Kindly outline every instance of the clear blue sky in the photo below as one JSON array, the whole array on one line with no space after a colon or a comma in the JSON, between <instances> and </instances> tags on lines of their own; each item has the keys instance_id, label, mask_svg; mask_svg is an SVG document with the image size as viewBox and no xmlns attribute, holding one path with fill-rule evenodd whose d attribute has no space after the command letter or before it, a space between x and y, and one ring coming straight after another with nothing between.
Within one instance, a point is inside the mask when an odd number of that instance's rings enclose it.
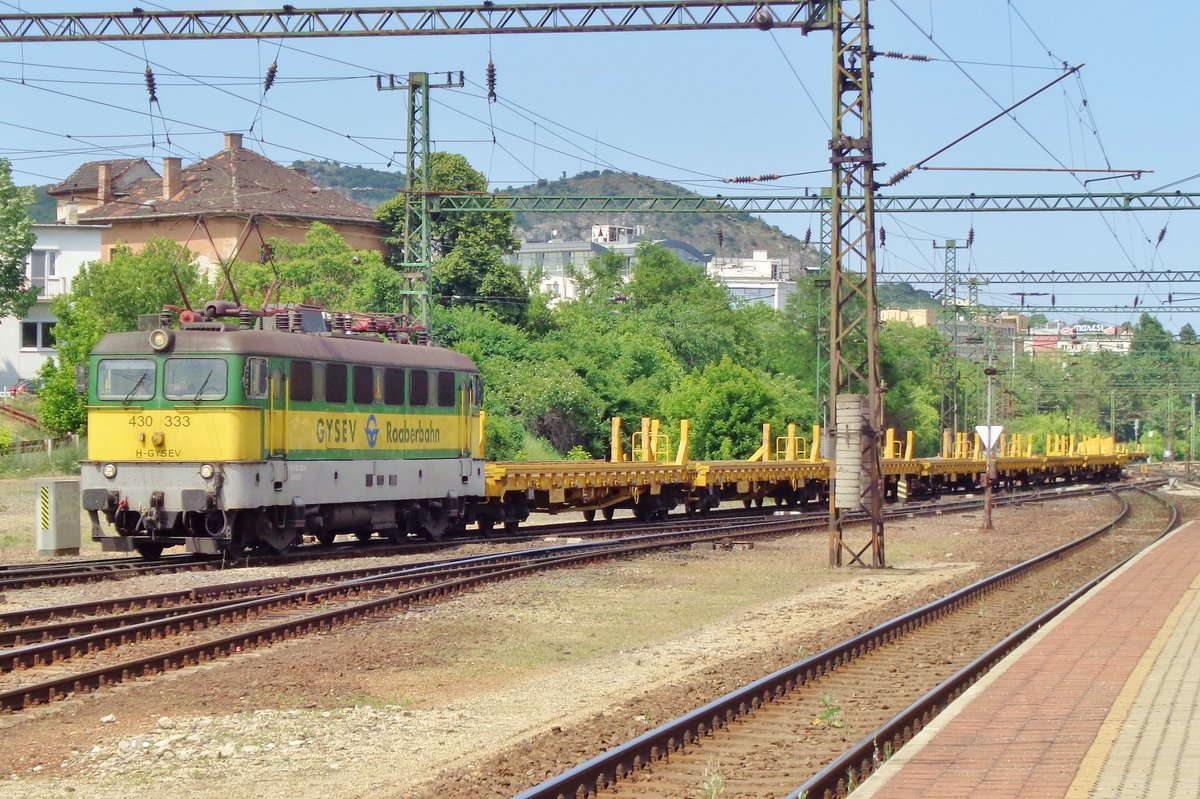
<instances>
[{"instance_id":1,"label":"clear blue sky","mask_svg":"<svg viewBox=\"0 0 1200 799\"><path fill-rule=\"evenodd\" d=\"M700 193L796 192L826 184L826 173L781 181L769 188L723 186L720 176L827 170L831 35L780 31L557 34L322 40L25 44L0 46L0 155L12 159L18 183L59 181L84 161L110 157L182 155L187 163L221 149L220 131L243 131L250 146L281 162L311 157L380 168L404 145L404 93L377 93L373 74L464 69L467 89L435 91L431 114L436 147L462 152L500 188L601 167L670 179ZM1032 0L873 0L874 48L937 57L933 63L875 60L875 135L881 178L931 153L992 115L1004 105L1053 80L1062 61L1088 66L1016 112L1023 128L1004 118L932 162L943 166L1113 167L1155 170L1137 182L1127 179L1092 184L1092 191L1147 191L1200 173L1194 133L1197 128L1195 39L1200 3L1189 0L1036 2ZM959 255L959 272L1060 269L1192 269L1200 240L1197 212L1141 214L954 214L882 217L888 235L880 271L941 271L941 252L930 248L933 239L964 238L973 225L976 247ZM922 172L891 191L904 194L1073 193L1084 190L1076 178L1062 173ZM1200 293L1200 285L1114 286L1054 288L1059 304L1125 304L1137 293L1148 304L1174 294ZM0 1L3 10L125 10L131 3ZM265 2L137 2L153 9L260 8ZM766 221L800 237L817 219L777 214ZM497 68L499 103L488 104L482 84L490 52ZM998 286L981 292L982 301L1009 305L1020 286ZM151 115L142 73L148 59L155 70L159 102ZM261 79L272 60L279 64L277 84L261 99ZM1168 328L1200 320L1163 313ZM1114 323L1138 317L1133 311L1101 317ZM1200 178L1172 187L1200 192Z\"/></svg>"}]
</instances>

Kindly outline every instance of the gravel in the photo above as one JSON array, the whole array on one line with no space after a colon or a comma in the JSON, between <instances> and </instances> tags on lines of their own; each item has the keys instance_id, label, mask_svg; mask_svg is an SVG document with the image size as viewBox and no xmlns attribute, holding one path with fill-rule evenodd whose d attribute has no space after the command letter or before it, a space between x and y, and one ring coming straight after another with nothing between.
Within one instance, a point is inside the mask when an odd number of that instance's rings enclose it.
<instances>
[{"instance_id":1,"label":"gravel","mask_svg":"<svg viewBox=\"0 0 1200 799\"><path fill-rule=\"evenodd\" d=\"M1051 528L1047 506L997 509L995 534L979 534L979 513L902 521L888 526L889 570L827 569L825 537L809 535L763 542L746 552L692 551L667 553L502 583L428 607L0 718L0 798L75 792L91 796L223 798L253 782L256 796L291 798L505 796L542 779L538 753L549 739L569 735L579 760L785 664L992 571L1078 536L1115 511L1113 499L1071 499L1056 505ZM210 575L192 573L126 580L114 594L184 587ZM10 592L10 602L67 601L48 593ZM642 608L635 626L619 615L628 607ZM90 596L109 585L80 587ZM159 588L145 589L140 580L153 580Z\"/></svg>"}]
</instances>

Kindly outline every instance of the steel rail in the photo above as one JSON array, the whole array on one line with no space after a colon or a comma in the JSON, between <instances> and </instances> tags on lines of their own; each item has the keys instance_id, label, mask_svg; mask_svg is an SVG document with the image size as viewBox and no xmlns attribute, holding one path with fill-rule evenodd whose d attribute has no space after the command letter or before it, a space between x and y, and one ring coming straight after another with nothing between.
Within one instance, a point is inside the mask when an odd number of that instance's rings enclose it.
<instances>
[{"instance_id":1,"label":"steel rail","mask_svg":"<svg viewBox=\"0 0 1200 799\"><path fill-rule=\"evenodd\" d=\"M698 542L728 540L733 533L739 536L775 536L824 527L823 519L802 519L784 516L731 528L649 534L615 541L585 542L464 559L453 563L454 572L468 574L385 597L225 637L216 640L0 692L0 710L12 711L131 678L160 672L316 630L324 630L360 617L425 599L439 598L457 590L537 571L596 560L621 557ZM335 596L347 598L371 591L393 590L415 574L421 579L443 577L417 565L381 575L357 578L315 589L301 589L254 600L243 600L108 631L86 634L69 639L33 645L0 653L0 670L40 665L118 645L211 625L212 621L238 620L292 604L309 604ZM893 512L906 516L913 511L904 507ZM1012 501L1027 501L1027 497L1013 497ZM508 558L507 562L496 564L500 557Z\"/></svg>"},{"instance_id":2,"label":"steel rail","mask_svg":"<svg viewBox=\"0 0 1200 799\"><path fill-rule=\"evenodd\" d=\"M851 747L844 754L827 765L788 795L787 799L823 799L845 795L847 776L852 774L859 783L878 768L880 743L891 745L893 753L910 740L931 720L1028 638L1139 554L1135 553L1101 574L1089 580L1060 602L1018 629ZM1178 510L1175 505L1148 491L1137 489L1169 509L1169 522L1154 540L1159 540L1175 528L1178 522Z\"/></svg>"},{"instance_id":3,"label":"steel rail","mask_svg":"<svg viewBox=\"0 0 1200 799\"><path fill-rule=\"evenodd\" d=\"M901 615L815 655L780 669L657 728L591 759L551 779L518 794L515 799L572 799L579 795L590 796L615 784L625 777L708 735L780 696L820 678L824 674L960 607L1001 584L1010 581L1075 548L1094 540L1127 517L1130 504L1121 496L1121 510L1112 519L1078 539L997 573L914 610Z\"/></svg>"},{"instance_id":4,"label":"steel rail","mask_svg":"<svg viewBox=\"0 0 1200 799\"><path fill-rule=\"evenodd\" d=\"M19 564L0 574L0 589L21 589L53 584L63 584L100 581L120 577L138 576L144 574L174 573L181 571L212 570L219 566L219 561L192 555L180 554L156 561L148 561L142 558L130 559L121 558L109 559L98 558L88 563L56 564L32 564L23 568Z\"/></svg>"},{"instance_id":5,"label":"steel rail","mask_svg":"<svg viewBox=\"0 0 1200 799\"><path fill-rule=\"evenodd\" d=\"M272 577L163 592L61 605L30 608L0 614L0 642L13 639L13 631L36 629L39 639L55 625L50 623L57 619L82 627L95 621L85 617L158 611L162 615L182 605L224 600L268 590L278 590L382 574L395 569L391 563L350 569L304 575ZM1108 485L1061 487L1035 492L997 496L997 504L1018 504L1092 495L1109 491ZM889 514L897 517L935 513L952 513L976 510L981 506L978 498L907 503L889 508ZM668 526L673 530L694 532L715 528L732 535L741 533L740 522L757 518L740 513L729 513L730 518L678 519ZM785 526L825 522L825 511L802 512L773 510L776 516L761 523ZM408 564L406 568L420 569L465 562L460 557ZM596 538L622 532L606 527L592 530ZM477 558L504 558L508 552L477 556ZM630 530L644 529L644 523L629 525ZM849 522L859 521L866 517L850 515ZM539 535L513 539L519 541L543 536ZM576 537L590 531L573 531Z\"/></svg>"},{"instance_id":6,"label":"steel rail","mask_svg":"<svg viewBox=\"0 0 1200 799\"><path fill-rule=\"evenodd\" d=\"M524 563L503 564L493 571L472 563L461 567L475 574L441 581L389 595L204 642L0 692L0 711L14 711L133 678L179 668L312 632L325 631L353 620L422 601L439 599L464 589L538 571L678 546L687 543L728 539L729 533L706 531L700 534L676 533L642 536L629 541L571 544L511 554L526 558ZM172 633L176 629L196 629L222 617L236 620L282 606L286 602L318 602L338 592L345 594L383 590L404 578L395 574L347 581L339 585L295 591L258 600L244 601L200 612L181 615L116 631L118 644ZM0 653L0 668L36 666L68 656L93 652L112 632L103 632L55 642L59 651L40 644ZM738 535L777 535L783 532L779 524L761 525L763 531L739 530Z\"/></svg>"}]
</instances>

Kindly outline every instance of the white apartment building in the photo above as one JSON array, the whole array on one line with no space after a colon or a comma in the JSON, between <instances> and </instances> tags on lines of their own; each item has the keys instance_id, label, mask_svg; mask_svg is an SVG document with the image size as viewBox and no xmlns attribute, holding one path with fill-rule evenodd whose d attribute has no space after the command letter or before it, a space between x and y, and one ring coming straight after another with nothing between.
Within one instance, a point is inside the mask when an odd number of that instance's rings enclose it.
<instances>
[{"instance_id":1,"label":"white apartment building","mask_svg":"<svg viewBox=\"0 0 1200 799\"><path fill-rule=\"evenodd\" d=\"M524 277L539 276L539 289L550 294L552 303L573 300L577 295L577 285L572 276L585 269L590 259L608 254L618 254L624 261L622 273L629 278L643 228L604 224L593 224L589 241L559 239L555 237L545 242L523 242L519 250L508 257L509 262L518 267ZM685 242L674 240L655 241L687 262L703 266L708 260L707 256Z\"/></svg>"},{"instance_id":2,"label":"white apartment building","mask_svg":"<svg viewBox=\"0 0 1200 799\"><path fill-rule=\"evenodd\" d=\"M46 360L55 354L53 327L56 321L51 311L51 304L56 297L70 290L72 282L83 264L101 258L101 234L107 226L90 226L55 224L33 224L36 240L33 250L27 258L27 278L30 285L40 290L38 299L23 318L6 317L0 320L0 391L7 391L20 379L35 377Z\"/></svg>"},{"instance_id":3,"label":"white apartment building","mask_svg":"<svg viewBox=\"0 0 1200 799\"><path fill-rule=\"evenodd\" d=\"M746 303L755 302L768 305L776 310L784 310L788 295L797 288L790 271L790 259L786 257L771 259L766 250L753 250L751 258L713 258L707 266L708 275L725 285L736 300Z\"/></svg>"}]
</instances>

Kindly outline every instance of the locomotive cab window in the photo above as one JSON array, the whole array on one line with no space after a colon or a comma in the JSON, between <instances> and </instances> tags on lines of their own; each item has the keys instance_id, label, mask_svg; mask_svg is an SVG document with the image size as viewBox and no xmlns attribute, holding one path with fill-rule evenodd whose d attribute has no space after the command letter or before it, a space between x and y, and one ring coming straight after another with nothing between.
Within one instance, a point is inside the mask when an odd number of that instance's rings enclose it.
<instances>
[{"instance_id":1,"label":"locomotive cab window","mask_svg":"<svg viewBox=\"0 0 1200 799\"><path fill-rule=\"evenodd\" d=\"M97 399L102 400L114 400L127 401L152 399L155 393L156 366L154 361L146 359L104 359L99 361L97 369Z\"/></svg>"},{"instance_id":2,"label":"locomotive cab window","mask_svg":"<svg viewBox=\"0 0 1200 799\"><path fill-rule=\"evenodd\" d=\"M169 400L186 400L195 402L201 400L220 400L226 396L227 386L227 363L222 360L207 358L171 358L166 361L164 368L164 397Z\"/></svg>"},{"instance_id":3,"label":"locomotive cab window","mask_svg":"<svg viewBox=\"0 0 1200 799\"><path fill-rule=\"evenodd\" d=\"M439 407L454 407L456 404L456 397L455 374L452 372L440 372L437 376L437 403Z\"/></svg>"}]
</instances>

